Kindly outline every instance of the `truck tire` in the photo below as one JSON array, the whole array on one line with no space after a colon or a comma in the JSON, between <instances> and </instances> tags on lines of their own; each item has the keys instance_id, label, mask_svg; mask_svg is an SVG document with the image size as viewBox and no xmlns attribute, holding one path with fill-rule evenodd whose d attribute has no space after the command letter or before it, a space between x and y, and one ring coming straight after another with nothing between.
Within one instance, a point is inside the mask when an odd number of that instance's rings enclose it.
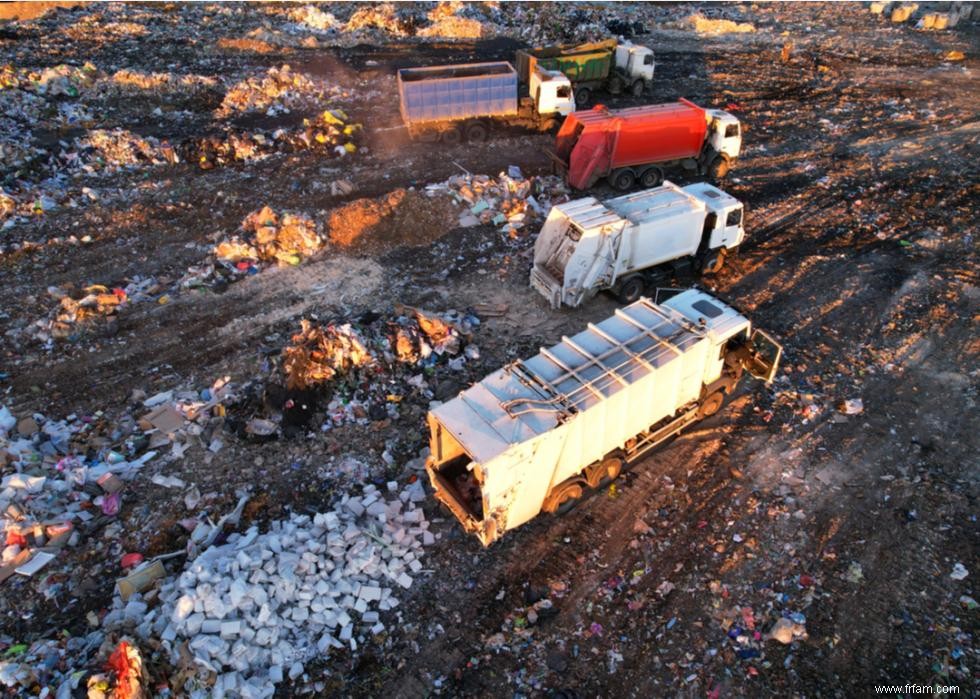
<instances>
[{"instance_id":1,"label":"truck tire","mask_svg":"<svg viewBox=\"0 0 980 699\"><path fill-rule=\"evenodd\" d=\"M638 274L627 278L621 283L617 294L620 301L624 304L629 304L634 302L644 295L645 286L643 278Z\"/></svg>"},{"instance_id":2,"label":"truck tire","mask_svg":"<svg viewBox=\"0 0 980 699\"><path fill-rule=\"evenodd\" d=\"M651 167L643 172L640 177L640 183L645 188L651 188L660 186L664 180L664 172L658 167Z\"/></svg>"},{"instance_id":3,"label":"truck tire","mask_svg":"<svg viewBox=\"0 0 980 699\"><path fill-rule=\"evenodd\" d=\"M704 418L715 414L722 407L724 400L724 396L723 392L719 391L708 395L701 403L698 409L698 418Z\"/></svg>"},{"instance_id":4,"label":"truck tire","mask_svg":"<svg viewBox=\"0 0 980 699\"><path fill-rule=\"evenodd\" d=\"M571 479L557 485L546 497L541 509L550 514L560 514L566 512L574 506L583 493L582 484L576 479Z\"/></svg>"},{"instance_id":5,"label":"truck tire","mask_svg":"<svg viewBox=\"0 0 980 699\"><path fill-rule=\"evenodd\" d=\"M476 143L486 141L489 133L487 128L482 122L474 122L467 126L465 133L467 142Z\"/></svg>"},{"instance_id":6,"label":"truck tire","mask_svg":"<svg viewBox=\"0 0 980 699\"><path fill-rule=\"evenodd\" d=\"M711 250L707 252L702 265L702 273L711 274L716 274L723 268L727 252L726 248L718 248L720 249Z\"/></svg>"},{"instance_id":7,"label":"truck tire","mask_svg":"<svg viewBox=\"0 0 980 699\"><path fill-rule=\"evenodd\" d=\"M589 105L591 98L591 91L586 86L576 89L574 94L575 98L576 109L580 109Z\"/></svg>"},{"instance_id":8,"label":"truck tire","mask_svg":"<svg viewBox=\"0 0 980 699\"><path fill-rule=\"evenodd\" d=\"M462 140L462 134L457 127L452 127L441 134L441 141L447 145L458 145Z\"/></svg>"},{"instance_id":9,"label":"truck tire","mask_svg":"<svg viewBox=\"0 0 980 699\"><path fill-rule=\"evenodd\" d=\"M608 456L586 470L586 479L591 489L597 489L614 480L620 475L623 467L623 460L616 456Z\"/></svg>"},{"instance_id":10,"label":"truck tire","mask_svg":"<svg viewBox=\"0 0 980 699\"><path fill-rule=\"evenodd\" d=\"M715 180L719 180L724 178L728 174L730 167L728 160L722 156L718 155L711 163L708 170L709 177Z\"/></svg>"},{"instance_id":11,"label":"truck tire","mask_svg":"<svg viewBox=\"0 0 980 699\"><path fill-rule=\"evenodd\" d=\"M645 86L643 80L636 80L632 85L630 91L633 96L638 98L642 96L644 92Z\"/></svg>"},{"instance_id":12,"label":"truck tire","mask_svg":"<svg viewBox=\"0 0 980 699\"><path fill-rule=\"evenodd\" d=\"M609 177L609 181L613 188L622 191L626 191L635 185L636 178L635 173L627 167L613 172Z\"/></svg>"}]
</instances>

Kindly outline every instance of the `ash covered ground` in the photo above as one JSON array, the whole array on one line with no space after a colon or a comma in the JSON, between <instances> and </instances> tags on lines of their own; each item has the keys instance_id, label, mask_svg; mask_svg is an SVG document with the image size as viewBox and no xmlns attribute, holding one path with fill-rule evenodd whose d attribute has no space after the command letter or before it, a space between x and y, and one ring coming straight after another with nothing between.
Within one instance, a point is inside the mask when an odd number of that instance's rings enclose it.
<instances>
[{"instance_id":1,"label":"ash covered ground","mask_svg":"<svg viewBox=\"0 0 980 699\"><path fill-rule=\"evenodd\" d=\"M916 27L927 7L900 23L861 4L489 4L69 4L34 18L0 24L0 438L5 566L51 552L44 567L0 581L0 683L8 695L107 696L294 696L848 696L870 694L876 684L956 685L962 696L977 692L977 316L977 30L969 17L941 32ZM612 108L685 98L733 112L744 125L743 155L722 187L745 203L747 241L719 274L695 281L736 306L785 345L783 364L773 384L745 383L724 409L648 455L613 484L560 517L542 515L486 550L424 491L425 411L492 371L611 314L617 301L604 295L578 309L555 311L527 284L533 241L548 205L572 197L542 155L554 136L513 130L478 145L434 146L410 142L398 126L397 67L511 59L520 46L604 38L618 33L655 49L658 64L652 95L602 98ZM380 552L353 574L379 581L341 594L365 606L312 637L290 601L271 612L292 625L249 670L234 667L258 642L254 630L187 628L194 613L236 620L251 609L199 610L180 601L234 573L186 577L208 545L230 547L243 570L269 546L310 552L301 532L332 526L334 514L354 533L336 550ZM115 581L157 565L148 585L123 601ZM361 506L383 512L401 532L366 525ZM154 622L175 620L172 639ZM296 584L316 586L315 568Z\"/></svg>"}]
</instances>

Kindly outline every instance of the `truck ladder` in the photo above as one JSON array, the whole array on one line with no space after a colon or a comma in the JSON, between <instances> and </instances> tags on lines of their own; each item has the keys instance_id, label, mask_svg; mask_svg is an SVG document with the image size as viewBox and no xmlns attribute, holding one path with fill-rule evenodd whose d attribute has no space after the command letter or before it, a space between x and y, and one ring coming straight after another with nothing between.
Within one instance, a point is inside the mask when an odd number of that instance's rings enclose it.
<instances>
[{"instance_id":1,"label":"truck ladder","mask_svg":"<svg viewBox=\"0 0 980 699\"><path fill-rule=\"evenodd\" d=\"M638 436L637 444L626 452L626 461L633 462L659 444L679 432L684 428L697 420L698 412L698 407L694 407L663 426L652 431L645 432Z\"/></svg>"}]
</instances>

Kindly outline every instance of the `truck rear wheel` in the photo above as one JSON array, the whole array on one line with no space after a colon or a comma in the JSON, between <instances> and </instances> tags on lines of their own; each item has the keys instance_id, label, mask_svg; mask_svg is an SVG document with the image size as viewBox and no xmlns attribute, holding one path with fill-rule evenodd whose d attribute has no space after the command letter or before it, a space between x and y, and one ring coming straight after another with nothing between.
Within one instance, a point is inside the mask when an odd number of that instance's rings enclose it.
<instances>
[{"instance_id":1,"label":"truck rear wheel","mask_svg":"<svg viewBox=\"0 0 980 699\"><path fill-rule=\"evenodd\" d=\"M705 398L698 409L698 417L701 418L707 417L716 414L721 407L724 401L724 394L719 391L712 394Z\"/></svg>"},{"instance_id":2,"label":"truck rear wheel","mask_svg":"<svg viewBox=\"0 0 980 699\"><path fill-rule=\"evenodd\" d=\"M635 97L640 97L643 95L645 86L643 80L636 80L631 87L631 94Z\"/></svg>"},{"instance_id":3,"label":"truck rear wheel","mask_svg":"<svg viewBox=\"0 0 980 699\"><path fill-rule=\"evenodd\" d=\"M635 184L636 178L635 173L629 169L622 169L614 172L609 179L613 188L622 191L628 190Z\"/></svg>"},{"instance_id":4,"label":"truck rear wheel","mask_svg":"<svg viewBox=\"0 0 980 699\"><path fill-rule=\"evenodd\" d=\"M462 134L458 128L452 127L442 133L441 140L448 145L458 145L462 140Z\"/></svg>"},{"instance_id":5,"label":"truck rear wheel","mask_svg":"<svg viewBox=\"0 0 980 699\"><path fill-rule=\"evenodd\" d=\"M478 121L469 125L466 129L466 138L468 142L482 142L486 140L488 136L488 130L486 126Z\"/></svg>"},{"instance_id":6,"label":"truck rear wheel","mask_svg":"<svg viewBox=\"0 0 980 699\"><path fill-rule=\"evenodd\" d=\"M623 466L623 462L621 458L614 456L610 456L605 458L586 470L586 478L591 489L597 489L612 481L620 475Z\"/></svg>"},{"instance_id":7,"label":"truck rear wheel","mask_svg":"<svg viewBox=\"0 0 980 699\"><path fill-rule=\"evenodd\" d=\"M644 281L640 275L635 275L624 280L619 287L618 296L619 300L624 304L629 304L635 302L643 295L645 287Z\"/></svg>"},{"instance_id":8,"label":"truck rear wheel","mask_svg":"<svg viewBox=\"0 0 980 699\"><path fill-rule=\"evenodd\" d=\"M583 495L583 489L581 483L576 480L570 480L562 483L555 487L547 496L542 506L542 510L550 514L563 513L572 508L577 500Z\"/></svg>"},{"instance_id":9,"label":"truck rear wheel","mask_svg":"<svg viewBox=\"0 0 980 699\"><path fill-rule=\"evenodd\" d=\"M646 188L651 188L660 186L664 180L664 173L659 167L651 167L643 172L640 178L641 185Z\"/></svg>"},{"instance_id":10,"label":"truck rear wheel","mask_svg":"<svg viewBox=\"0 0 980 699\"><path fill-rule=\"evenodd\" d=\"M708 173L711 178L717 180L723 179L728 174L730 167L728 160L722 156L718 156L713 160L708 169Z\"/></svg>"}]
</instances>

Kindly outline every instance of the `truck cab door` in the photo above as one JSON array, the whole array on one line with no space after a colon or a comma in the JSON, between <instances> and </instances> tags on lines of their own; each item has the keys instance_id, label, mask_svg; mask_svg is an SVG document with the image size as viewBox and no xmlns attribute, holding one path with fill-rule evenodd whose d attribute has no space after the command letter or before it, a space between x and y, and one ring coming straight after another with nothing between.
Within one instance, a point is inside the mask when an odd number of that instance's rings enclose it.
<instances>
[{"instance_id":1,"label":"truck cab door","mask_svg":"<svg viewBox=\"0 0 980 699\"><path fill-rule=\"evenodd\" d=\"M754 329L751 336L752 355L746 363L745 368L751 375L768 383L771 382L778 368L779 361L783 350L782 346L766 333L758 329Z\"/></svg>"}]
</instances>

